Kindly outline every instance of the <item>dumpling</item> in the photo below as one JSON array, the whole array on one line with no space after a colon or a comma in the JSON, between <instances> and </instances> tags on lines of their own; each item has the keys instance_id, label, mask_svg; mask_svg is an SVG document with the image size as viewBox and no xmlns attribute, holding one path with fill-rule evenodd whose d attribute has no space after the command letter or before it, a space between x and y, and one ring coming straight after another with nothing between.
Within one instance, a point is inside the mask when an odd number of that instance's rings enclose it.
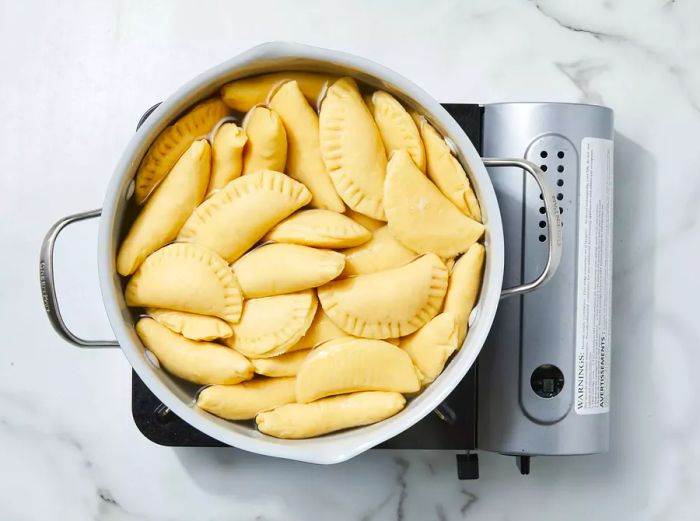
<instances>
[{"instance_id":1,"label":"dumpling","mask_svg":"<svg viewBox=\"0 0 700 521\"><path fill-rule=\"evenodd\" d=\"M446 197L466 215L481 223L481 213L478 201L469 181L467 174L457 158L453 155L451 150L441 135L423 118L421 122L421 134L425 145L427 160L427 171L428 175Z\"/></svg>"},{"instance_id":2,"label":"dumpling","mask_svg":"<svg viewBox=\"0 0 700 521\"><path fill-rule=\"evenodd\" d=\"M371 110L383 141L388 157L394 150L407 150L414 163L424 173L426 169L426 154L419 130L415 123L404 107L390 94L384 91L375 91L372 96Z\"/></svg>"},{"instance_id":3,"label":"dumpling","mask_svg":"<svg viewBox=\"0 0 700 521\"><path fill-rule=\"evenodd\" d=\"M485 255L485 250L482 244L476 243L468 251L457 260L452 271L443 309L452 313L457 319L459 327L458 346L462 345L467 333L469 317L480 293Z\"/></svg>"},{"instance_id":4,"label":"dumpling","mask_svg":"<svg viewBox=\"0 0 700 521\"><path fill-rule=\"evenodd\" d=\"M232 267L245 298L256 298L294 292L320 286L339 276L345 264L345 256L341 253L293 244L280 244L265 244L251 251L239 259Z\"/></svg>"},{"instance_id":5,"label":"dumpling","mask_svg":"<svg viewBox=\"0 0 700 521\"><path fill-rule=\"evenodd\" d=\"M418 375L408 354L400 348L381 340L344 338L325 343L312 350L298 371L296 379L296 398L299 403L306 403L328 396L359 391L389 391L405 393L417 392L420 388Z\"/></svg>"},{"instance_id":6,"label":"dumpling","mask_svg":"<svg viewBox=\"0 0 700 521\"><path fill-rule=\"evenodd\" d=\"M307 331L314 317L317 307L317 300L314 290L306 290L299 292L247 300L239 323L233 326L234 334L231 338L225 339L225 343L250 358L266 358L276 356L287 352Z\"/></svg>"},{"instance_id":7,"label":"dumpling","mask_svg":"<svg viewBox=\"0 0 700 521\"><path fill-rule=\"evenodd\" d=\"M432 252L442 257L451 257L466 250L482 236L484 229L482 224L465 216L416 168L407 152L402 150L394 153L388 164L385 188L385 204L390 232L402 243L418 253Z\"/></svg>"},{"instance_id":8,"label":"dumpling","mask_svg":"<svg viewBox=\"0 0 700 521\"><path fill-rule=\"evenodd\" d=\"M328 248L345 248L355 246L367 242L371 237L371 232L345 215L327 210L313 209L298 212L283 221L276 226L265 236L266 240L299 244L308 246Z\"/></svg>"},{"instance_id":9,"label":"dumpling","mask_svg":"<svg viewBox=\"0 0 700 521\"><path fill-rule=\"evenodd\" d=\"M331 81L336 77L325 74L296 71L286 71L260 75L233 81L225 85L221 90L221 97L226 104L237 111L246 112L256 105L265 103L270 93L283 82L292 80L297 82L301 91L311 105L315 105L318 97L327 82Z\"/></svg>"},{"instance_id":10,"label":"dumpling","mask_svg":"<svg viewBox=\"0 0 700 521\"><path fill-rule=\"evenodd\" d=\"M299 369L311 350L306 350L290 352L274 357L257 359L252 359L251 361L257 374L264 375L270 377L282 377L295 376Z\"/></svg>"},{"instance_id":11,"label":"dumpling","mask_svg":"<svg viewBox=\"0 0 700 521\"><path fill-rule=\"evenodd\" d=\"M326 398L315 402L303 404L289 404L278 407L271 411L258 414L256 418L257 428L263 433L274 437L286 439L300 439L313 437L344 429L376 423L392 416L399 412L405 406L405 398L398 392L362 392Z\"/></svg>"},{"instance_id":12,"label":"dumpling","mask_svg":"<svg viewBox=\"0 0 700 521\"><path fill-rule=\"evenodd\" d=\"M295 402L295 378L257 378L252 380L233 385L213 385L202 390L197 397L197 406L204 410L222 418L230 420L246 420L254 418L258 413L272 409L279 406Z\"/></svg>"},{"instance_id":13,"label":"dumpling","mask_svg":"<svg viewBox=\"0 0 700 521\"><path fill-rule=\"evenodd\" d=\"M234 123L225 123L218 130L213 140L212 153L212 172L208 190L208 194L220 189L232 180L239 177L242 171L243 151L247 141L247 137L244 131Z\"/></svg>"},{"instance_id":14,"label":"dumpling","mask_svg":"<svg viewBox=\"0 0 700 521\"><path fill-rule=\"evenodd\" d=\"M146 313L152 318L161 324L189 339L194 340L210 341L220 338L225 338L232 335L232 330L230 325L225 321L215 317L159 308L146 308Z\"/></svg>"},{"instance_id":15,"label":"dumpling","mask_svg":"<svg viewBox=\"0 0 700 521\"><path fill-rule=\"evenodd\" d=\"M193 141L208 134L218 121L230 114L230 109L219 99L210 99L197 105L162 132L151 145L140 165L135 177L135 200L140 204L150 195L153 190L168 174L183 153L189 148Z\"/></svg>"},{"instance_id":16,"label":"dumpling","mask_svg":"<svg viewBox=\"0 0 700 521\"><path fill-rule=\"evenodd\" d=\"M360 337L382 339L408 335L424 325L438 313L447 289L448 273L440 258L433 254L427 254L404 266L365 275L334 281L318 288L318 296L323 309L332 321L349 334Z\"/></svg>"},{"instance_id":17,"label":"dumpling","mask_svg":"<svg viewBox=\"0 0 700 521\"><path fill-rule=\"evenodd\" d=\"M416 332L401 339L400 346L409 356L420 373L422 386L433 382L441 372L450 356L457 350L459 326L455 317L451 312L447 311L438 315Z\"/></svg>"},{"instance_id":18,"label":"dumpling","mask_svg":"<svg viewBox=\"0 0 700 521\"><path fill-rule=\"evenodd\" d=\"M386 225L386 222L374 219L363 214L354 211L348 208L344 213L345 215L372 232Z\"/></svg>"},{"instance_id":19,"label":"dumpling","mask_svg":"<svg viewBox=\"0 0 700 521\"><path fill-rule=\"evenodd\" d=\"M371 273L397 267L406 264L415 258L417 254L404 246L393 237L386 225L374 232L371 239L364 244L342 251L345 255L345 268L341 274L345 277Z\"/></svg>"},{"instance_id":20,"label":"dumpling","mask_svg":"<svg viewBox=\"0 0 700 521\"><path fill-rule=\"evenodd\" d=\"M243 128L248 138L243 155L243 175L248 174L261 170L270 170L284 172L286 163L287 151L287 141L285 129L278 114L272 110L262 106L256 106L249 112L243 122Z\"/></svg>"},{"instance_id":21,"label":"dumpling","mask_svg":"<svg viewBox=\"0 0 700 521\"><path fill-rule=\"evenodd\" d=\"M185 223L178 236L178 240L202 245L214 251L230 263L236 260L260 239L277 223L310 201L311 195L305 187L282 173L270 171L260 171L232 181L201 204Z\"/></svg>"},{"instance_id":22,"label":"dumpling","mask_svg":"<svg viewBox=\"0 0 700 521\"><path fill-rule=\"evenodd\" d=\"M127 283L125 295L127 305L131 306L163 308L219 317L230 323L238 322L241 316L242 304L242 294L233 274L226 262L213 252L205 248L194 244L174 243L158 250L147 258Z\"/></svg>"},{"instance_id":23,"label":"dumpling","mask_svg":"<svg viewBox=\"0 0 700 521\"><path fill-rule=\"evenodd\" d=\"M414 122L416 126L419 130L420 132L421 126L423 121L428 121L425 117L415 110L409 109L408 111L409 115Z\"/></svg>"},{"instance_id":24,"label":"dumpling","mask_svg":"<svg viewBox=\"0 0 700 521\"><path fill-rule=\"evenodd\" d=\"M383 200L383 188L386 166L386 155L380 134L369 110L365 104L353 79L346 77L338 80L330 86L322 102L319 119L321 155L324 163L338 192L345 203L354 210L378 220L385 220Z\"/></svg>"},{"instance_id":25,"label":"dumpling","mask_svg":"<svg viewBox=\"0 0 700 521\"><path fill-rule=\"evenodd\" d=\"M154 354L163 368L172 374L176 376L197 384L235 384L253 377L253 366L244 356L220 344L190 340L174 332L150 318L141 318L136 325L136 331L146 348Z\"/></svg>"},{"instance_id":26,"label":"dumpling","mask_svg":"<svg viewBox=\"0 0 700 521\"><path fill-rule=\"evenodd\" d=\"M310 191L312 195L311 205L315 207L340 212L344 211L345 207L333 184L321 157L319 138L319 118L315 111L307 102L295 81L291 81L282 85L270 99L269 106L278 113L284 125L288 145L286 171L288 175L304 184Z\"/></svg>"},{"instance_id":27,"label":"dumpling","mask_svg":"<svg viewBox=\"0 0 700 521\"><path fill-rule=\"evenodd\" d=\"M326 314L321 307L318 307L316 314L309 328L305 334L295 345L290 348L288 352L310 349L329 340L347 336L347 333L338 327Z\"/></svg>"},{"instance_id":28,"label":"dumpling","mask_svg":"<svg viewBox=\"0 0 700 521\"><path fill-rule=\"evenodd\" d=\"M175 239L180 229L192 212L203 200L209 179L211 154L208 142L203 140L193 142L177 162L168 176L163 181L143 207L128 232L119 249L117 260L117 270L120 275L125 276L132 274L141 264L146 257L161 247Z\"/></svg>"}]
</instances>

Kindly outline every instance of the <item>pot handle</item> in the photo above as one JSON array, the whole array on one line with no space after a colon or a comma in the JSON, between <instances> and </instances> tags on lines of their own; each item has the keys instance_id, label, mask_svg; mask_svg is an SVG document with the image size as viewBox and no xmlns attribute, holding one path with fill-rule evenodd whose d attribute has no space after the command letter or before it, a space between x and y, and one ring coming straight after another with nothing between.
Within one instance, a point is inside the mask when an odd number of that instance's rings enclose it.
<instances>
[{"instance_id":1,"label":"pot handle","mask_svg":"<svg viewBox=\"0 0 700 521\"><path fill-rule=\"evenodd\" d=\"M501 298L524 294L532 291L540 287L552 278L556 272L560 263L562 252L562 228L559 208L554 189L548 177L536 164L526 160L514 158L483 158L483 164L488 167L520 167L531 175L537 183L542 193L544 203L546 219L550 237L548 249L548 260L541 274L534 280L514 287L502 289Z\"/></svg>"},{"instance_id":2,"label":"pot handle","mask_svg":"<svg viewBox=\"0 0 700 521\"><path fill-rule=\"evenodd\" d=\"M101 215L101 209L97 209L64 217L53 225L47 233L42 243L40 254L40 264L39 268L40 284L45 310L54 329L62 338L76 346L86 348L107 348L120 347L116 340L86 340L79 337L70 331L63 320L59 307L55 288L53 258L55 242L63 229L69 225L83 220L95 218Z\"/></svg>"}]
</instances>

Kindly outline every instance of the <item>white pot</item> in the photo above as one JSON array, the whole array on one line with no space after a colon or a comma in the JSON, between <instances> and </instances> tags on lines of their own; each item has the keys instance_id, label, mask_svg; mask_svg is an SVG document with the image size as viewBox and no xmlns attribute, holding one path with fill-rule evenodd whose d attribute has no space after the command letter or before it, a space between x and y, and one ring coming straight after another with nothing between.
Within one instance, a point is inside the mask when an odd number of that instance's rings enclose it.
<instances>
[{"instance_id":1,"label":"white pot","mask_svg":"<svg viewBox=\"0 0 700 521\"><path fill-rule=\"evenodd\" d=\"M531 283L505 291L503 295L513 295L532 290L550 278L559 263L561 231L556 199L547 178L534 164L521 160L482 160L465 133L441 105L416 85L392 71L369 60L349 54L292 43L269 43L258 46L207 71L188 82L154 110L129 142L115 170L108 188L102 209L66 217L55 224L45 238L40 261L40 279L45 307L52 324L63 338L80 347L120 347L138 375L153 393L178 416L197 429L226 444L260 454L322 464L342 462L406 430L435 409L457 385L474 363L485 341L501 298L504 263L503 229L496 196L484 163L490 166L520 166L535 176L543 191L551 235L549 264L541 276ZM480 202L485 226L486 262L481 296L472 316L472 324L464 344L439 377L397 415L376 424L305 440L284 440L266 436L247 424L231 422L216 417L193 406L193 387L173 378L166 372L151 365L145 355L144 347L135 332L133 315L125 303L122 280L116 272L115 260L132 181L141 159L156 136L184 110L203 98L216 94L223 85L233 80L260 73L292 69L348 74L367 84L390 92L428 118L437 129L455 143L460 162L469 166L471 181ZM67 329L61 318L54 287L52 258L54 241L64 227L79 220L99 216L101 211L98 252L99 279L105 308L117 341L90 341L79 338Z\"/></svg>"}]
</instances>

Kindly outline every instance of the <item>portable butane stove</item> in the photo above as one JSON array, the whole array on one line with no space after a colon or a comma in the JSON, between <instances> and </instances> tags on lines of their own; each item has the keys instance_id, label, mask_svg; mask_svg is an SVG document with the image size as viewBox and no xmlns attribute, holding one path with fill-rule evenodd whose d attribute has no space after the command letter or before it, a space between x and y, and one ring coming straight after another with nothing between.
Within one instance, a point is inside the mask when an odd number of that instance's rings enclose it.
<instances>
[{"instance_id":1,"label":"portable butane stove","mask_svg":"<svg viewBox=\"0 0 700 521\"><path fill-rule=\"evenodd\" d=\"M549 103L506 103L480 106L475 104L444 104L484 157L524 158L541 166L556 187L563 226L563 257L556 275L541 289L502 301L488 340L476 364L436 412L406 431L377 447L384 449L440 449L458 451L457 466L459 479L478 479L478 455L474 450L486 450L516 456L521 474L529 474L531 456L581 455L604 452L608 449L609 423L612 194L613 172L613 112L608 108L590 105ZM518 168L500 168L490 172L502 213L505 239L505 286L517 285L537 277L546 263L548 234L542 203L535 181ZM161 445L182 447L224 446L219 442L193 428L166 409L133 372L132 381L132 413L137 426L147 438ZM155 106L141 118L146 119Z\"/></svg>"}]
</instances>

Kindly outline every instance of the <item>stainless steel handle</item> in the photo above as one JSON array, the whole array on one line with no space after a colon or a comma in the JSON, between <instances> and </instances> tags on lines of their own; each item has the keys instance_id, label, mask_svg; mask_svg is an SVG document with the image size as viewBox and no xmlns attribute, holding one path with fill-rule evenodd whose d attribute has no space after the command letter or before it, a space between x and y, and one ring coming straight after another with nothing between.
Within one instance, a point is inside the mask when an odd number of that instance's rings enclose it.
<instances>
[{"instance_id":1,"label":"stainless steel handle","mask_svg":"<svg viewBox=\"0 0 700 521\"><path fill-rule=\"evenodd\" d=\"M79 347L88 348L107 348L120 347L116 340L86 340L79 337L70 331L63 320L59 307L55 287L54 278L53 255L55 243L62 230L69 225L80 221L101 216L101 209L89 211L68 216L55 223L48 231L43 241L40 253L40 284L45 310L53 327L59 335L67 341Z\"/></svg>"},{"instance_id":2,"label":"stainless steel handle","mask_svg":"<svg viewBox=\"0 0 700 521\"><path fill-rule=\"evenodd\" d=\"M519 167L526 171L534 178L542 192L545 210L545 215L549 231L548 252L548 260L541 274L534 280L514 287L503 289L501 293L501 298L524 294L539 288L553 277L557 270L560 263L562 252L562 228L559 208L554 189L548 177L536 164L526 160L514 158L484 158L483 163L488 167Z\"/></svg>"}]
</instances>

